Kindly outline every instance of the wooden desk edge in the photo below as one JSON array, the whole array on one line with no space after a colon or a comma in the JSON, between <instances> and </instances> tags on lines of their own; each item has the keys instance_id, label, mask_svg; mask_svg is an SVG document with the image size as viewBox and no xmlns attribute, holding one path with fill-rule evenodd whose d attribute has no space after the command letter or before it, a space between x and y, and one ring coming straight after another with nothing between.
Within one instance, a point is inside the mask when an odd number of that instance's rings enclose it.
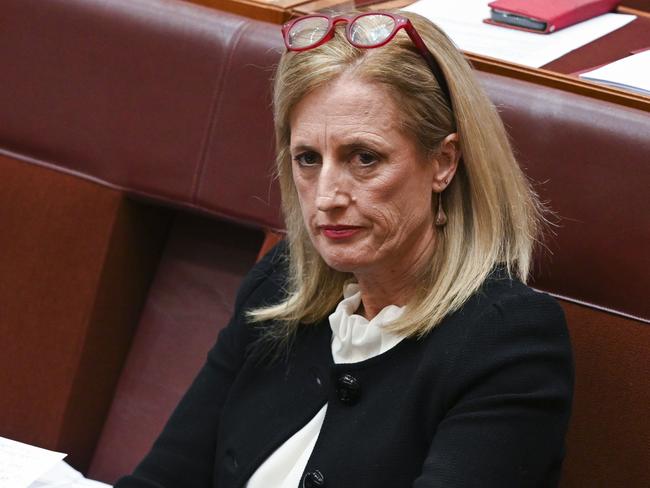
<instances>
[{"instance_id":1,"label":"wooden desk edge","mask_svg":"<svg viewBox=\"0 0 650 488\"><path fill-rule=\"evenodd\" d=\"M641 17L650 18L650 12L643 11L628 7L623 6L619 6L616 11L617 13L634 15L637 16Z\"/></svg>"},{"instance_id":2,"label":"wooden desk edge","mask_svg":"<svg viewBox=\"0 0 650 488\"><path fill-rule=\"evenodd\" d=\"M467 52L462 52L477 70L534 83L593 98L644 111L650 113L650 98L633 92L586 81L579 78L539 68L532 68L503 61L495 58L491 58Z\"/></svg>"}]
</instances>

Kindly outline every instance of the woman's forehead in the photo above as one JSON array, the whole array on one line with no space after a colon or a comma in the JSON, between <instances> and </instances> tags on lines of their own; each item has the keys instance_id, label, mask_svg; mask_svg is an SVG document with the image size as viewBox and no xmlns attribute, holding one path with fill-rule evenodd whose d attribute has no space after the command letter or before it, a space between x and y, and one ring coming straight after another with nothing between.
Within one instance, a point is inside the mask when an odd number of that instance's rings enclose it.
<instances>
[{"instance_id":1,"label":"woman's forehead","mask_svg":"<svg viewBox=\"0 0 650 488\"><path fill-rule=\"evenodd\" d=\"M341 131L344 136L346 131L378 133L394 131L399 131L401 115L398 106L389 92L388 88L381 84L367 82L357 77L344 77L322 86L310 92L297 103L291 112L290 121L292 136L292 140L304 133L314 130L321 130Z\"/></svg>"}]
</instances>

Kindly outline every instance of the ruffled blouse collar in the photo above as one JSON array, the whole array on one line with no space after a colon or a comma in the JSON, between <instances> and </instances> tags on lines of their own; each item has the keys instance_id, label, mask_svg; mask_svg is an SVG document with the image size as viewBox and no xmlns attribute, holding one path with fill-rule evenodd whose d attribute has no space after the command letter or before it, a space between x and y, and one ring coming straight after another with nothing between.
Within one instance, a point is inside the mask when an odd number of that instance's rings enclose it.
<instances>
[{"instance_id":1,"label":"ruffled blouse collar","mask_svg":"<svg viewBox=\"0 0 650 488\"><path fill-rule=\"evenodd\" d=\"M403 336L385 330L384 326L400 317L405 308L394 305L389 305L383 308L374 318L369 321L364 317L355 313L361 304L361 295L358 284L352 283L345 286L343 292L344 298L338 305L336 309L329 317L330 326L333 334L332 345L332 354L335 363L352 363L362 361L386 352L402 340Z\"/></svg>"}]
</instances>

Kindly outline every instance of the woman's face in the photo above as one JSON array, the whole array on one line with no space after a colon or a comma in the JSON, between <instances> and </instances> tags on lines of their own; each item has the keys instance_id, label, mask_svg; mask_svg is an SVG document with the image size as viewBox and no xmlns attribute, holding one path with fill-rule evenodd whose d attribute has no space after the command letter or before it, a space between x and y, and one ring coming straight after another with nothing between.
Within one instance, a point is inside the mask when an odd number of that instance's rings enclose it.
<instances>
[{"instance_id":1,"label":"woman's face","mask_svg":"<svg viewBox=\"0 0 650 488\"><path fill-rule=\"evenodd\" d=\"M438 181L440 169L435 158L428 158L420 151L413 138L400 127L401 113L383 85L368 83L350 76L345 75L310 93L299 102L291 113L291 151L293 178L299 198L305 225L316 249L328 265L337 270L354 273L359 279L365 276L403 279L412 275L419 263L431 255L435 239L432 208L432 191Z\"/></svg>"}]
</instances>

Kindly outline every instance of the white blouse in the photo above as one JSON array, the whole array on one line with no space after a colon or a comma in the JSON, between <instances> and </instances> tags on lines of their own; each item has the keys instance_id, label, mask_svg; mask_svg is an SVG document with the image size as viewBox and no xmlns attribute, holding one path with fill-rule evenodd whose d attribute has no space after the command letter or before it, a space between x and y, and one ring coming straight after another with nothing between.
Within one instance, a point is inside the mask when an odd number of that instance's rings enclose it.
<instances>
[{"instance_id":1,"label":"white blouse","mask_svg":"<svg viewBox=\"0 0 650 488\"><path fill-rule=\"evenodd\" d=\"M404 337L386 331L382 327L400 317L404 308L393 305L386 306L370 322L362 316L355 314L361 303L361 294L356 283L345 285L343 293L344 298L329 317L330 326L332 330L332 355L335 363L354 363L366 360L387 351L399 343ZM304 427L286 441L257 469L248 482L247 488L295 488L299 486L300 480L316 442L326 415L327 405L325 405Z\"/></svg>"}]
</instances>

